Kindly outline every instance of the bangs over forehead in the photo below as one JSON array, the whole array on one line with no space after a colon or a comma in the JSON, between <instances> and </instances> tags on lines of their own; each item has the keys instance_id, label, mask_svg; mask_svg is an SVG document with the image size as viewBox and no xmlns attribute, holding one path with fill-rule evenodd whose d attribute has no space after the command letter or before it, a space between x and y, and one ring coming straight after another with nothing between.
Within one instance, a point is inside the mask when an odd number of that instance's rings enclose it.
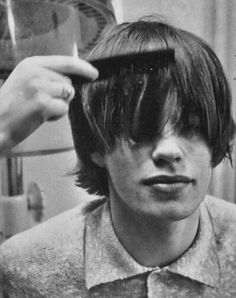
<instances>
[{"instance_id":1,"label":"bangs over forehead","mask_svg":"<svg viewBox=\"0 0 236 298\"><path fill-rule=\"evenodd\" d=\"M162 23L144 21L136 23L125 24L115 27L91 54L89 58L96 58L168 48L173 48L175 52L175 63L171 63L154 70L148 68L140 61L140 69L128 69L124 68L107 79L93 82L84 86L82 92L82 102L84 111L96 140L99 145L95 150L112 150L117 138L123 136L136 142L148 141L159 135L167 122L171 122L173 128L181 134L196 132L202 135L212 152L212 160L214 165L219 163L230 151L227 140L233 137L233 124L230 113L230 93L226 79L220 63L212 50L198 38L190 33L172 27ZM228 125L231 120L232 125Z\"/></svg>"}]
</instances>

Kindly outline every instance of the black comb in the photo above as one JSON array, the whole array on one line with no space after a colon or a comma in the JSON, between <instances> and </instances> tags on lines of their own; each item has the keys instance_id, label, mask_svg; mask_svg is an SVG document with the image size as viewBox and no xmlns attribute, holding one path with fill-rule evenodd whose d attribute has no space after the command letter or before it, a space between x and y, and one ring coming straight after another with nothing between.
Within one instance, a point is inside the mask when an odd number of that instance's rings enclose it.
<instances>
[{"instance_id":1,"label":"black comb","mask_svg":"<svg viewBox=\"0 0 236 298\"><path fill-rule=\"evenodd\" d=\"M152 51L143 52L139 53L132 53L120 55L97 59L92 60L88 60L94 67L98 69L99 73L99 77L95 80L100 80L105 79L114 74L119 74L123 69L127 70L132 69L154 71L164 66L174 62L175 58L175 51L171 48L167 48L169 49L164 49ZM76 76L75 75L70 76L75 84L81 84L91 82L89 79Z\"/></svg>"}]
</instances>

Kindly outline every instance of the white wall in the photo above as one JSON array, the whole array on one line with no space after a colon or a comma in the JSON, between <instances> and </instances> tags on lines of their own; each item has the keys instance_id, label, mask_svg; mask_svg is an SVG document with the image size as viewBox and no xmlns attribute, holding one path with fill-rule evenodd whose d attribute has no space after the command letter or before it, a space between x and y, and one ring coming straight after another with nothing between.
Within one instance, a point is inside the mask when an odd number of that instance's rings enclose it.
<instances>
[{"instance_id":1,"label":"white wall","mask_svg":"<svg viewBox=\"0 0 236 298\"><path fill-rule=\"evenodd\" d=\"M201 36L207 40L211 39L213 27L208 25L209 17L211 20L214 1L212 0L197 0L199 1L191 0L145 0L147 1L139 0L122 0L123 10L123 19L129 21L134 20L146 15L158 14L166 17L168 21L174 25L188 30L197 34Z\"/></svg>"}]
</instances>

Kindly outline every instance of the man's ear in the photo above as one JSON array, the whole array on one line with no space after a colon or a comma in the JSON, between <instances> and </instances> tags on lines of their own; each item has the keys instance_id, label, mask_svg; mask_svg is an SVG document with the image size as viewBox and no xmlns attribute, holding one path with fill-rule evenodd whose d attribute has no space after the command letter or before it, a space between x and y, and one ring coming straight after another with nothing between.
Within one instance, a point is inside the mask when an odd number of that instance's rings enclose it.
<instances>
[{"instance_id":1,"label":"man's ear","mask_svg":"<svg viewBox=\"0 0 236 298\"><path fill-rule=\"evenodd\" d=\"M105 160L103 154L97 152L93 152L91 155L91 158L94 163L100 167L104 168L105 166Z\"/></svg>"}]
</instances>

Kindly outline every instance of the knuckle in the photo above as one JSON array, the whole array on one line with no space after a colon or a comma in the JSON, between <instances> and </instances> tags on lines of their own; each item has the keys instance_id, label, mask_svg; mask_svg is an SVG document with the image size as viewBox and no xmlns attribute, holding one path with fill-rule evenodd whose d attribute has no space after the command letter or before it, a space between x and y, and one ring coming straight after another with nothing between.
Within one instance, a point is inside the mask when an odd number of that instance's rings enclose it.
<instances>
[{"instance_id":1,"label":"knuckle","mask_svg":"<svg viewBox=\"0 0 236 298\"><path fill-rule=\"evenodd\" d=\"M72 85L70 84L65 84L62 91L62 96L61 94L62 99L66 101L70 101L74 96L75 95L75 91Z\"/></svg>"},{"instance_id":2,"label":"knuckle","mask_svg":"<svg viewBox=\"0 0 236 298\"><path fill-rule=\"evenodd\" d=\"M34 93L38 93L40 92L42 88L41 88L39 79L37 78L31 78L28 82L28 88L31 93L36 94Z\"/></svg>"},{"instance_id":3,"label":"knuckle","mask_svg":"<svg viewBox=\"0 0 236 298\"><path fill-rule=\"evenodd\" d=\"M22 75L23 73L26 78L31 77L31 78L37 76L38 74L38 67L36 63L35 63L33 59L35 57L28 57L19 62L15 68L15 71Z\"/></svg>"},{"instance_id":4,"label":"knuckle","mask_svg":"<svg viewBox=\"0 0 236 298\"><path fill-rule=\"evenodd\" d=\"M18 67L25 67L29 65L33 64L32 59L32 57L28 57L24 59L20 62L19 61Z\"/></svg>"},{"instance_id":5,"label":"knuckle","mask_svg":"<svg viewBox=\"0 0 236 298\"><path fill-rule=\"evenodd\" d=\"M66 83L68 83L70 86L72 83L72 81L70 77L64 75L63 77Z\"/></svg>"},{"instance_id":6,"label":"knuckle","mask_svg":"<svg viewBox=\"0 0 236 298\"><path fill-rule=\"evenodd\" d=\"M37 63L37 62L39 58L39 56L29 56L31 57L27 57L23 59L20 63L27 64L25 65L31 64L29 65L33 64Z\"/></svg>"}]
</instances>

